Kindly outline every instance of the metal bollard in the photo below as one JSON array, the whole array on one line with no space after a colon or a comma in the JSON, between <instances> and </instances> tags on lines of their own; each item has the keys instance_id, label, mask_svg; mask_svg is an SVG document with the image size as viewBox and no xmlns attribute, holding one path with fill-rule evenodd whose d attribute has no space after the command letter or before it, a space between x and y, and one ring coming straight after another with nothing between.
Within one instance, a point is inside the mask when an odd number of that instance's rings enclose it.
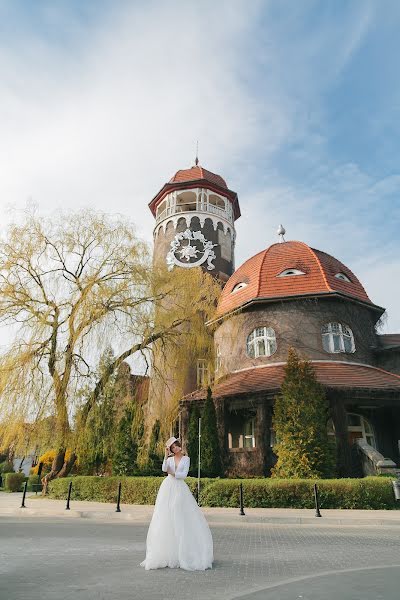
<instances>
[{"instance_id":1,"label":"metal bollard","mask_svg":"<svg viewBox=\"0 0 400 600\"><path fill-rule=\"evenodd\" d=\"M241 515L245 515L243 504L243 486L241 482L240 484L240 510L239 514Z\"/></svg>"},{"instance_id":2,"label":"metal bollard","mask_svg":"<svg viewBox=\"0 0 400 600\"><path fill-rule=\"evenodd\" d=\"M314 495L316 512L315 513L315 517L322 517L319 507L319 500L318 489L317 484L314 484Z\"/></svg>"},{"instance_id":3,"label":"metal bollard","mask_svg":"<svg viewBox=\"0 0 400 600\"><path fill-rule=\"evenodd\" d=\"M392 480L392 484L395 498L396 501L400 500L400 479L396 479L398 480Z\"/></svg>"},{"instance_id":4,"label":"metal bollard","mask_svg":"<svg viewBox=\"0 0 400 600\"><path fill-rule=\"evenodd\" d=\"M27 487L28 482L26 480L24 484L24 485L22 501L21 508L25 508L25 499L26 495Z\"/></svg>"},{"instance_id":5,"label":"metal bollard","mask_svg":"<svg viewBox=\"0 0 400 600\"><path fill-rule=\"evenodd\" d=\"M121 512L120 505L121 493L121 489L122 485L121 482L119 482L118 493L117 505L116 512Z\"/></svg>"},{"instance_id":6,"label":"metal bollard","mask_svg":"<svg viewBox=\"0 0 400 600\"><path fill-rule=\"evenodd\" d=\"M68 495L67 501L66 510L70 510L70 502L72 487L72 480L69 484Z\"/></svg>"}]
</instances>

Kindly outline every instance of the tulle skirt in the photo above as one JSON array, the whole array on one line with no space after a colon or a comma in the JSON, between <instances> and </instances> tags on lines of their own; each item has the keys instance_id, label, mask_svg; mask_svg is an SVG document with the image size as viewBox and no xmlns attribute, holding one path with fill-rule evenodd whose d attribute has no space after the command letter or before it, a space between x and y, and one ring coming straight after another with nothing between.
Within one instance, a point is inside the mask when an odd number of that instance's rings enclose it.
<instances>
[{"instance_id":1,"label":"tulle skirt","mask_svg":"<svg viewBox=\"0 0 400 600\"><path fill-rule=\"evenodd\" d=\"M212 567L213 559L213 542L210 529L205 517L184 480L168 475L162 482L158 492L152 518L149 526L146 543L146 556L144 561L139 564L147 570L166 567L190 570L204 570Z\"/></svg>"}]
</instances>

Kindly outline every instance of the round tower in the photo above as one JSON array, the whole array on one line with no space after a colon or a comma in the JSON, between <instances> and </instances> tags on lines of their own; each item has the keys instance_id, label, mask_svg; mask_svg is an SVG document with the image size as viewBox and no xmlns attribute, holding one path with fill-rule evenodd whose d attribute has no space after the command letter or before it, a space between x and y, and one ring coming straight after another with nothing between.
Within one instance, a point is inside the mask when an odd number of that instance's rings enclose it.
<instances>
[{"instance_id":1,"label":"round tower","mask_svg":"<svg viewBox=\"0 0 400 600\"><path fill-rule=\"evenodd\" d=\"M200 266L224 282L231 276L234 270L235 221L240 217L240 209L237 194L228 188L224 178L201 167L196 158L196 164L189 169L179 170L148 204L156 220L154 231L154 261L166 261L169 270L177 267L188 268Z\"/></svg>"}]
</instances>

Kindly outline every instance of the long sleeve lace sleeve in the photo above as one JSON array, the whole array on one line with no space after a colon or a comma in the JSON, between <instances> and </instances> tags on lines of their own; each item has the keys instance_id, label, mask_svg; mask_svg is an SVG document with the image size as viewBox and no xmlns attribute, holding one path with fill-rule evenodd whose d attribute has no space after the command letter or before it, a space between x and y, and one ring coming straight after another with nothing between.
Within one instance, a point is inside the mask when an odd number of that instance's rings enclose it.
<instances>
[{"instance_id":1,"label":"long sleeve lace sleeve","mask_svg":"<svg viewBox=\"0 0 400 600\"><path fill-rule=\"evenodd\" d=\"M162 464L162 470L163 472L167 472L167 459L165 456Z\"/></svg>"},{"instance_id":2,"label":"long sleeve lace sleeve","mask_svg":"<svg viewBox=\"0 0 400 600\"><path fill-rule=\"evenodd\" d=\"M184 479L187 477L189 469L190 463L190 459L188 456L184 456L179 463L178 467L175 474L175 478L178 479Z\"/></svg>"}]
</instances>

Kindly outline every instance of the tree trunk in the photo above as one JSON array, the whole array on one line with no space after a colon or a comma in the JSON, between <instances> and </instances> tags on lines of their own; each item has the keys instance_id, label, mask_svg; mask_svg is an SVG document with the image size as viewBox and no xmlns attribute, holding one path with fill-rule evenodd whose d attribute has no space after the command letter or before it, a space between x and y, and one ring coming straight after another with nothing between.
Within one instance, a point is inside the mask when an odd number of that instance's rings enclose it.
<instances>
[{"instance_id":1,"label":"tree trunk","mask_svg":"<svg viewBox=\"0 0 400 600\"><path fill-rule=\"evenodd\" d=\"M65 461L61 469L57 475L56 477L59 478L68 476L71 470L74 465L77 458L76 454L72 453L68 461Z\"/></svg>"},{"instance_id":2,"label":"tree trunk","mask_svg":"<svg viewBox=\"0 0 400 600\"><path fill-rule=\"evenodd\" d=\"M62 468L64 464L66 449L64 448L60 448L54 458L51 469L50 473L44 476L41 481L43 486L42 493L43 496L47 495L48 486L49 482L57 477Z\"/></svg>"}]
</instances>

